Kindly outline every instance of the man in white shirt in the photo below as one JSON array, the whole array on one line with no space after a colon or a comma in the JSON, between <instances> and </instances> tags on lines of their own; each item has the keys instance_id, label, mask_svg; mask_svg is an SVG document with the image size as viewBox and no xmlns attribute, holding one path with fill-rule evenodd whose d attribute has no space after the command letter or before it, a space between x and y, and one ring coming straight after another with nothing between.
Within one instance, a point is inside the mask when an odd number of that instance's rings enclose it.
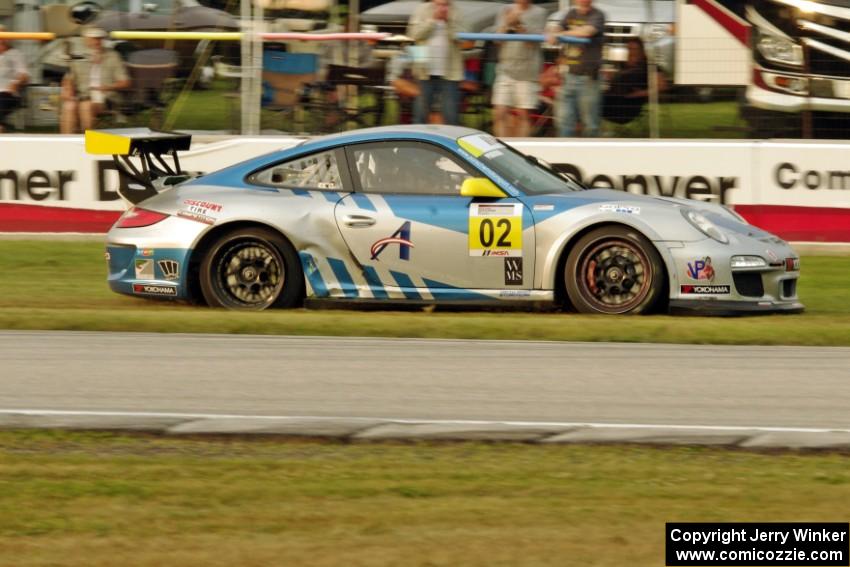
<instances>
[{"instance_id":1,"label":"man in white shirt","mask_svg":"<svg viewBox=\"0 0 850 567\"><path fill-rule=\"evenodd\" d=\"M7 116L20 106L21 89L25 86L29 78L22 53L11 46L8 40L0 39L0 132L4 132L4 124ZM0 32L6 31L4 26L0 25Z\"/></svg>"},{"instance_id":2,"label":"man in white shirt","mask_svg":"<svg viewBox=\"0 0 850 567\"><path fill-rule=\"evenodd\" d=\"M530 135L529 111L537 108L539 89L539 76L543 62L542 54L539 43L533 42L507 41L502 43L499 49L499 57L492 98L495 135L501 137L511 136L526 137ZM499 33L514 34L541 34L544 30L546 19L546 11L539 6L533 5L530 0L516 0L513 4L507 5L501 10L497 20ZM511 121L510 109L517 120Z\"/></svg>"}]
</instances>

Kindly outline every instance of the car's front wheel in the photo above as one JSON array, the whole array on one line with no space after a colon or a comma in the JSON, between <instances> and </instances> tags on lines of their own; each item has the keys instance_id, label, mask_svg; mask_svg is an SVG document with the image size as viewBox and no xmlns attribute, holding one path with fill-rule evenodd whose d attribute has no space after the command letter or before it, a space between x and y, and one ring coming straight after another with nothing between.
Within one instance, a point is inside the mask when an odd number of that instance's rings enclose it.
<instances>
[{"instance_id":1,"label":"car's front wheel","mask_svg":"<svg viewBox=\"0 0 850 567\"><path fill-rule=\"evenodd\" d=\"M564 281L568 296L574 307L581 313L630 314L646 313L657 303L663 291L665 274L659 254L648 240L635 230L624 227L604 227L592 231L581 237L569 253L565 264Z\"/></svg>"},{"instance_id":2,"label":"car's front wheel","mask_svg":"<svg viewBox=\"0 0 850 567\"><path fill-rule=\"evenodd\" d=\"M302 271L295 251L286 239L270 229L258 228L246 228L232 231L222 236L209 248L200 265L200 281L202 294L209 306L241 310L261 310L270 307L290 307L296 305L303 297L303 282Z\"/></svg>"}]
</instances>

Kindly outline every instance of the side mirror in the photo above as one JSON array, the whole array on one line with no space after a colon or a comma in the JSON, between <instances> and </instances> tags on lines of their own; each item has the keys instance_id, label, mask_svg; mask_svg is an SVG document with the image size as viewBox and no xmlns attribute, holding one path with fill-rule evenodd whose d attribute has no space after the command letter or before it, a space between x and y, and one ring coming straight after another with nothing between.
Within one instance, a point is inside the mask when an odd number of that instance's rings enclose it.
<instances>
[{"instance_id":1,"label":"side mirror","mask_svg":"<svg viewBox=\"0 0 850 567\"><path fill-rule=\"evenodd\" d=\"M461 188L461 196L468 197L504 198L509 196L494 184L490 179L481 177L482 178L468 178L463 181Z\"/></svg>"}]
</instances>

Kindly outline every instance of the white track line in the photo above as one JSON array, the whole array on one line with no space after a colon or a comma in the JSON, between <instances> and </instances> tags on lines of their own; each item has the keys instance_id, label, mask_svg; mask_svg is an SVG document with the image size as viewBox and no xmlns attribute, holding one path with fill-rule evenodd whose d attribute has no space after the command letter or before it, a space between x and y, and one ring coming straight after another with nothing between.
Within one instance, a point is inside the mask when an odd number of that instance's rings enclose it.
<instances>
[{"instance_id":1,"label":"white track line","mask_svg":"<svg viewBox=\"0 0 850 567\"><path fill-rule=\"evenodd\" d=\"M783 427L658 424L603 423L581 422L541 422L519 421L453 420L373 417L331 416L281 416L226 414L173 413L159 412L90 411L53 410L39 409L0 409L0 415L111 417L169 418L188 419L246 419L269 420L305 420L328 421L342 420L357 421L377 421L385 423L393 423L426 425L430 424L441 425L501 425L523 427L548 427L614 429L619 428L655 430L662 429L679 429L699 431L745 431L795 433L850 433L850 429L830 428L805 428Z\"/></svg>"}]
</instances>

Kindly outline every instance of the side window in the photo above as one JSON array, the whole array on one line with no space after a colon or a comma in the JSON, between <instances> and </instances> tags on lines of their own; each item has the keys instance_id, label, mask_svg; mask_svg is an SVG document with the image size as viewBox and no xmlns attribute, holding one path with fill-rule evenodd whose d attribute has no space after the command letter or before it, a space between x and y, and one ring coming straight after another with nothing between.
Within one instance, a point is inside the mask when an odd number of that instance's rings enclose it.
<instances>
[{"instance_id":1,"label":"side window","mask_svg":"<svg viewBox=\"0 0 850 567\"><path fill-rule=\"evenodd\" d=\"M296 158L288 162L279 163L251 175L248 182L283 188L294 189L327 190L342 190L343 186L340 176L335 151L333 150Z\"/></svg>"},{"instance_id":2,"label":"side window","mask_svg":"<svg viewBox=\"0 0 850 567\"><path fill-rule=\"evenodd\" d=\"M400 142L352 146L350 155L356 167L356 172L363 192L386 193L417 194L460 195L461 183L472 175L459 163L443 152L426 144Z\"/></svg>"}]
</instances>

